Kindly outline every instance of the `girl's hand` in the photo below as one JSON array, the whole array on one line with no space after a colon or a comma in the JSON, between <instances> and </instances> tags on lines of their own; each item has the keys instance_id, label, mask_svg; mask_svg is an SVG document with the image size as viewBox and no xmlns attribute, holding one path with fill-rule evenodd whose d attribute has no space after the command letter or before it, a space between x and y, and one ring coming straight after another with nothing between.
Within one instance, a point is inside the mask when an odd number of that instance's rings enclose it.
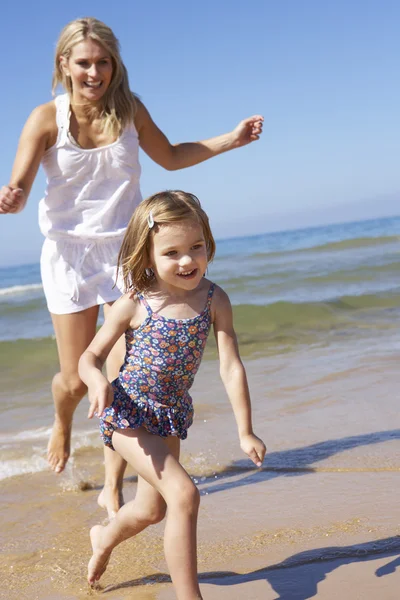
<instances>
[{"instance_id":1,"label":"girl's hand","mask_svg":"<svg viewBox=\"0 0 400 600\"><path fill-rule=\"evenodd\" d=\"M0 214L9 214L18 213L23 207L25 203L25 195L24 191L20 188L12 188L9 186L3 186L0 191Z\"/></svg>"},{"instance_id":2,"label":"girl's hand","mask_svg":"<svg viewBox=\"0 0 400 600\"><path fill-rule=\"evenodd\" d=\"M106 407L109 407L112 403L114 398L113 391L111 384L101 375L102 380L96 383L96 385L89 387L88 393L90 405L88 413L88 418L91 419L95 414L99 417L102 415Z\"/></svg>"},{"instance_id":3,"label":"girl's hand","mask_svg":"<svg viewBox=\"0 0 400 600\"><path fill-rule=\"evenodd\" d=\"M241 437L240 442L241 449L245 452L254 463L257 467L261 467L266 451L266 447L262 440L253 434L249 434Z\"/></svg>"},{"instance_id":4,"label":"girl's hand","mask_svg":"<svg viewBox=\"0 0 400 600\"><path fill-rule=\"evenodd\" d=\"M243 120L242 120L233 131L234 143L234 147L240 147L248 144L254 141L258 140L262 132L263 123L264 119L261 115L255 115L251 117Z\"/></svg>"}]
</instances>

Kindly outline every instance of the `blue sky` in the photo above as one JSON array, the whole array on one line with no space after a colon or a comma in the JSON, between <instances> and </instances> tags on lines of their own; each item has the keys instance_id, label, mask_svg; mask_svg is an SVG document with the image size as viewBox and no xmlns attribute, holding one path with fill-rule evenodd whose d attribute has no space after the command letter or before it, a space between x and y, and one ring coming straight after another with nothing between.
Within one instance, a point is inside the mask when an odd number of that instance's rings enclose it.
<instances>
[{"instance_id":1,"label":"blue sky","mask_svg":"<svg viewBox=\"0 0 400 600\"><path fill-rule=\"evenodd\" d=\"M399 214L399 178L400 136L399 107L400 5L397 1L339 0L329 3L318 0L231 0L114 2L95 1L59 3L44 1L38 3L10 3L0 25L1 74L0 155L0 184L8 183L19 134L32 108L51 99L51 77L55 44L61 28L74 17L95 16L110 25L121 42L123 59L129 71L131 88L140 95L158 125L173 142L199 140L230 130L243 118L259 112L265 116L264 135L260 141L184 171L166 172L142 154L142 190L144 196L165 188L181 188L198 195L209 214L217 238L330 222ZM25 211L17 216L0 216L0 265L38 261L42 239L37 223L37 206L45 186L43 172L39 172Z\"/></svg>"}]
</instances>

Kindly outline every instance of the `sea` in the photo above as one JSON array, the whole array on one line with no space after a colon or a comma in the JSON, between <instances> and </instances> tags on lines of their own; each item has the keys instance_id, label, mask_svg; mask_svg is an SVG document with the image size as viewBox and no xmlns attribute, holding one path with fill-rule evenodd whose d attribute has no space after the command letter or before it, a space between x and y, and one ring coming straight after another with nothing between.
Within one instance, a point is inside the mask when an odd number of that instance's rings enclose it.
<instances>
[{"instance_id":1,"label":"sea","mask_svg":"<svg viewBox=\"0 0 400 600\"><path fill-rule=\"evenodd\" d=\"M234 308L235 325L241 352L245 360L253 360L260 357L289 356L303 349L330 349L339 344L345 355L347 348L364 353L371 349L375 352L394 352L400 349L400 216L255 235L217 241L216 260L210 265L208 276L228 293ZM0 268L0 372L2 384L0 395L0 450L2 454L0 479L46 469L45 444L50 432L52 408L50 388L51 378L57 370L57 356L54 335L41 284L39 263ZM80 446L100 443L92 425L83 419L77 425L80 435L76 442ZM205 361L216 359L216 344L211 339Z\"/></svg>"}]
</instances>

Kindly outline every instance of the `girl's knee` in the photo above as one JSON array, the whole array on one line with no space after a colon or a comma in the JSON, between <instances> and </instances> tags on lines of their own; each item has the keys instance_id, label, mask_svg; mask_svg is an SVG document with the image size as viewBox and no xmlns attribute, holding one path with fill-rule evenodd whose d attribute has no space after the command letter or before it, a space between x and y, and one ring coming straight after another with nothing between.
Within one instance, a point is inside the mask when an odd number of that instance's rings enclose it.
<instances>
[{"instance_id":1,"label":"girl's knee","mask_svg":"<svg viewBox=\"0 0 400 600\"><path fill-rule=\"evenodd\" d=\"M169 506L174 505L182 512L187 512L192 514L197 513L200 503L200 495L199 491L193 482L188 478L185 482L181 482L180 484L174 492L170 501Z\"/></svg>"},{"instance_id":2,"label":"girl's knee","mask_svg":"<svg viewBox=\"0 0 400 600\"><path fill-rule=\"evenodd\" d=\"M149 524L156 524L160 522L165 518L166 512L166 504L164 503L151 507L149 507L148 514L148 520Z\"/></svg>"},{"instance_id":3,"label":"girl's knee","mask_svg":"<svg viewBox=\"0 0 400 600\"><path fill-rule=\"evenodd\" d=\"M166 505L164 501L160 500L160 502L148 505L140 511L140 507L137 512L136 517L139 521L141 521L147 526L156 524L160 522L165 518L166 512Z\"/></svg>"}]
</instances>

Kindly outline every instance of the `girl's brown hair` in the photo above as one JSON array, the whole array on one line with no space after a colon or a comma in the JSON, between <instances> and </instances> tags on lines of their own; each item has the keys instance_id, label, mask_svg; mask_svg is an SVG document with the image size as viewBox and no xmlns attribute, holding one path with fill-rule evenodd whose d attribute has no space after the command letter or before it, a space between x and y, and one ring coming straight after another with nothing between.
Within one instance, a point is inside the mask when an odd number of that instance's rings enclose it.
<instances>
[{"instance_id":1,"label":"girl's brown hair","mask_svg":"<svg viewBox=\"0 0 400 600\"><path fill-rule=\"evenodd\" d=\"M105 133L117 137L125 127L134 121L137 107L136 97L130 90L127 70L121 59L119 42L110 28L102 22L92 17L88 17L75 20L66 25L60 35L56 46L55 63L52 85L53 96L58 84L62 85L71 97L72 93L72 86L71 79L64 73L60 60L62 56L69 60L73 46L85 40L90 39L98 43L110 54L113 68L111 82L102 99L102 120Z\"/></svg>"},{"instance_id":2,"label":"girl's brown hair","mask_svg":"<svg viewBox=\"0 0 400 600\"><path fill-rule=\"evenodd\" d=\"M133 290L141 292L149 288L153 277L147 274L146 270L150 263L150 254L152 237L157 231L158 226L190 219L201 226L206 244L208 262L212 261L215 254L216 245L210 228L208 216L202 208L199 200L195 195L178 190L167 191L154 194L145 200L137 207L130 220L121 247L118 258L118 272L122 271L122 275L126 291ZM154 226L149 227L149 219L154 221Z\"/></svg>"}]
</instances>

